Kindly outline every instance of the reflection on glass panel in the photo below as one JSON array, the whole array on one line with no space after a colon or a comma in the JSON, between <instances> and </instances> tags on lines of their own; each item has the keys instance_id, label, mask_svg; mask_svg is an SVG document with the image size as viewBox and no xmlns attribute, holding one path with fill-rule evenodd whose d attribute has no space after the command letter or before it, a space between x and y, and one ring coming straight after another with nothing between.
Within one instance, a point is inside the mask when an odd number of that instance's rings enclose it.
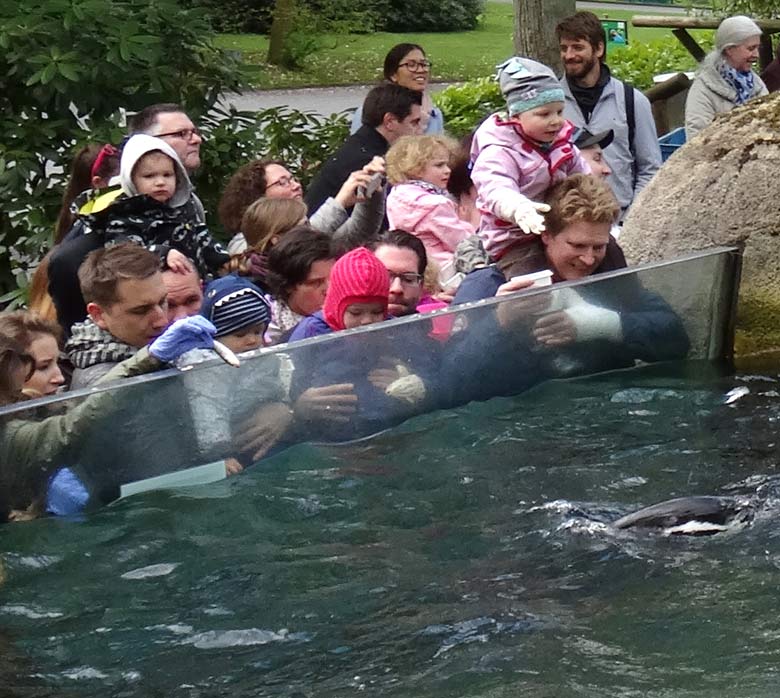
<instances>
[{"instance_id":1,"label":"reflection on glass panel","mask_svg":"<svg viewBox=\"0 0 780 698\"><path fill-rule=\"evenodd\" d=\"M10 487L34 487L62 467L70 468L86 486L94 503L116 499L123 484L228 459L245 467L294 443L305 441L345 441L360 439L393 426L414 415L502 395L517 394L541 382L633 366L638 362L720 358L728 354L738 256L735 251L722 249L673 261L481 301L418 317L406 318L260 351L245 357L237 370L212 357L183 371L168 370L102 387L0 411L3 482Z\"/></svg>"}]
</instances>

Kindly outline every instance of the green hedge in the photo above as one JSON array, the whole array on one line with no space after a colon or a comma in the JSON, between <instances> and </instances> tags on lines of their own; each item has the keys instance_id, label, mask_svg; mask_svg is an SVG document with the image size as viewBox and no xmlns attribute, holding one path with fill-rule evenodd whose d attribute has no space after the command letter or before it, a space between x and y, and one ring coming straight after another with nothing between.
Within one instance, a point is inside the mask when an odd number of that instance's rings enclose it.
<instances>
[{"instance_id":1,"label":"green hedge","mask_svg":"<svg viewBox=\"0 0 780 698\"><path fill-rule=\"evenodd\" d=\"M306 28L309 32L366 33L378 31L397 32L448 32L474 29L484 8L484 0L367 0L357 3L352 0L298 0L300 15L306 18ZM267 34L270 29L274 0L186 0L193 6L201 8L207 12L216 31L229 33L256 33Z\"/></svg>"}]
</instances>

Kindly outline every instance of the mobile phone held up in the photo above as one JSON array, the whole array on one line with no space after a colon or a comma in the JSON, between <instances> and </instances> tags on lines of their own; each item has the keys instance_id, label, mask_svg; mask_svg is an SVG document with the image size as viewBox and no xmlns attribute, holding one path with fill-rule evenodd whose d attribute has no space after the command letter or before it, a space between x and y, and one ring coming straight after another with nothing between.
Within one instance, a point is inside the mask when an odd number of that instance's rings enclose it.
<instances>
[{"instance_id":1,"label":"mobile phone held up","mask_svg":"<svg viewBox=\"0 0 780 698\"><path fill-rule=\"evenodd\" d=\"M363 186L358 187L356 191L358 198L363 199L368 199L382 186L384 177L382 173L375 173L364 188Z\"/></svg>"}]
</instances>

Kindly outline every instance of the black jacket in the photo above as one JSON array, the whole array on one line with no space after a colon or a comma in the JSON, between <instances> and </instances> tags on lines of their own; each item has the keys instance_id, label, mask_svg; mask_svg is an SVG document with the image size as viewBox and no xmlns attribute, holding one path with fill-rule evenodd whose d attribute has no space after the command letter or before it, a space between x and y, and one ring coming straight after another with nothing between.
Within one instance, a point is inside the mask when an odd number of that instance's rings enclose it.
<instances>
[{"instance_id":1,"label":"black jacket","mask_svg":"<svg viewBox=\"0 0 780 698\"><path fill-rule=\"evenodd\" d=\"M308 188L304 199L311 217L329 197L335 197L341 187L351 173L360 169L372 160L375 155L384 156L390 146L387 140L374 128L364 124L357 132L349 137L335 154L325 162Z\"/></svg>"}]
</instances>

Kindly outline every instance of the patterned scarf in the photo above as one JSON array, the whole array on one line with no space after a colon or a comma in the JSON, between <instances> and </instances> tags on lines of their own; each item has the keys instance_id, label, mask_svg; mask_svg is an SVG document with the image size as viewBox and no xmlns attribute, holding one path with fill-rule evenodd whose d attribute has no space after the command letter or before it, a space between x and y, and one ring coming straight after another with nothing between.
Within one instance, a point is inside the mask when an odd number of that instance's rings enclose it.
<instances>
[{"instance_id":1,"label":"patterned scarf","mask_svg":"<svg viewBox=\"0 0 780 698\"><path fill-rule=\"evenodd\" d=\"M102 363L118 363L135 355L138 349L120 341L109 332L99 327L89 318L83 322L73 324L71 336L65 345L65 350L75 368L85 368Z\"/></svg>"},{"instance_id":2,"label":"patterned scarf","mask_svg":"<svg viewBox=\"0 0 780 698\"><path fill-rule=\"evenodd\" d=\"M718 70L721 76L726 82L735 89L736 93L735 104L740 105L744 104L752 97L754 89L754 74L752 70L746 72L738 71L721 58L718 63Z\"/></svg>"},{"instance_id":3,"label":"patterned scarf","mask_svg":"<svg viewBox=\"0 0 780 698\"><path fill-rule=\"evenodd\" d=\"M449 191L424 180L416 179L411 179L404 182L404 184L411 184L419 187L430 193L440 195L445 197L451 201L456 202L455 198Z\"/></svg>"}]
</instances>

